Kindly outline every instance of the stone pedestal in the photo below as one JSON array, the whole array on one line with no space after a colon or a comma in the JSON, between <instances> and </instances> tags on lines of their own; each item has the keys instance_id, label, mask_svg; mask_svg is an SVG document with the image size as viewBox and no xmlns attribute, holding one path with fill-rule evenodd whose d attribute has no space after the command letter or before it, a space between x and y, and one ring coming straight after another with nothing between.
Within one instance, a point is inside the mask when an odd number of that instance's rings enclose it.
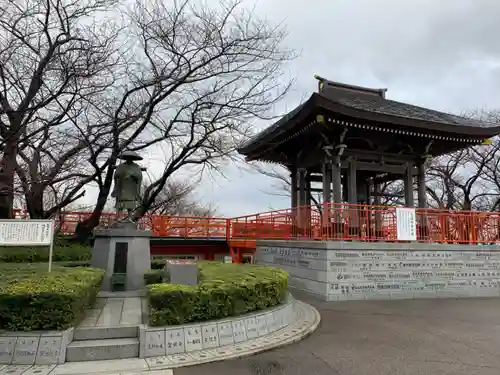
<instances>
[{"instance_id":1,"label":"stone pedestal","mask_svg":"<svg viewBox=\"0 0 500 375\"><path fill-rule=\"evenodd\" d=\"M196 263L188 261L178 260L168 260L167 263L167 267L170 277L170 283L173 284L194 285L198 285L198 267Z\"/></svg>"},{"instance_id":2,"label":"stone pedestal","mask_svg":"<svg viewBox=\"0 0 500 375\"><path fill-rule=\"evenodd\" d=\"M151 263L150 246L150 242L151 232L136 229L135 224L131 223L127 223L111 228L98 230L94 231L95 240L92 255L91 263L92 267L104 269L106 272L102 283L101 290L106 291L111 291L113 282L113 277L124 277L124 282L125 290L139 290L145 287L144 278L144 274L150 270Z\"/></svg>"}]
</instances>

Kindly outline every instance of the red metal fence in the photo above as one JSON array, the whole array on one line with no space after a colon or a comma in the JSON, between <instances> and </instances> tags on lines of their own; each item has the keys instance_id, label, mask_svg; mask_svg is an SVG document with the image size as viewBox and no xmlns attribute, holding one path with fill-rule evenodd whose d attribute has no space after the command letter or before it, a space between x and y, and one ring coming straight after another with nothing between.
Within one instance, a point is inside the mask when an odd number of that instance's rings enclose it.
<instances>
[{"instance_id":1,"label":"red metal fence","mask_svg":"<svg viewBox=\"0 0 500 375\"><path fill-rule=\"evenodd\" d=\"M163 237L202 238L225 238L235 247L254 247L256 239L293 239L377 241L397 241L396 207L341 204L323 204L325 205L302 207L273 211L228 219L224 218L144 216L139 223L141 228L152 231L154 236ZM491 243L500 241L500 214L495 212L457 211L430 209L416 209L417 241L443 243ZM78 222L88 217L91 213L67 212L56 218L57 228L63 234L73 234ZM100 226L105 227L117 219L114 213L103 213ZM26 218L27 214L19 210L15 213L17 218Z\"/></svg>"}]
</instances>

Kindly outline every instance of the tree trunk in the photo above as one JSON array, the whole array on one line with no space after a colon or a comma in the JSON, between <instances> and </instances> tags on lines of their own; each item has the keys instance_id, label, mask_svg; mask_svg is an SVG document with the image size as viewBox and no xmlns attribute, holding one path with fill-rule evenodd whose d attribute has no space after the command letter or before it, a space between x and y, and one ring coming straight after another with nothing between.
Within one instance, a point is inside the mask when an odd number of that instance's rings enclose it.
<instances>
[{"instance_id":1,"label":"tree trunk","mask_svg":"<svg viewBox=\"0 0 500 375\"><path fill-rule=\"evenodd\" d=\"M13 206L14 202L14 183L15 169L17 154L17 140L12 140L7 142L4 148L4 152L0 164L0 219L9 219L14 218Z\"/></svg>"},{"instance_id":2,"label":"tree trunk","mask_svg":"<svg viewBox=\"0 0 500 375\"><path fill-rule=\"evenodd\" d=\"M26 200L26 207L31 219L44 219L43 200L43 191L40 191L41 186L32 186L25 198Z\"/></svg>"},{"instance_id":3,"label":"tree trunk","mask_svg":"<svg viewBox=\"0 0 500 375\"><path fill-rule=\"evenodd\" d=\"M75 233L72 241L78 242L83 244L88 242L91 238L93 230L98 226L101 218L102 213L106 204L108 196L111 190L113 173L114 168L108 168L104 182L101 187L97 198L96 205L91 215L86 219L78 223L75 229Z\"/></svg>"},{"instance_id":4,"label":"tree trunk","mask_svg":"<svg viewBox=\"0 0 500 375\"><path fill-rule=\"evenodd\" d=\"M93 231L99 224L102 212L103 212L107 199L107 194L105 195L100 192L97 199L97 203L91 215L86 219L78 223L76 227L73 240L83 244L88 243L92 235Z\"/></svg>"}]
</instances>

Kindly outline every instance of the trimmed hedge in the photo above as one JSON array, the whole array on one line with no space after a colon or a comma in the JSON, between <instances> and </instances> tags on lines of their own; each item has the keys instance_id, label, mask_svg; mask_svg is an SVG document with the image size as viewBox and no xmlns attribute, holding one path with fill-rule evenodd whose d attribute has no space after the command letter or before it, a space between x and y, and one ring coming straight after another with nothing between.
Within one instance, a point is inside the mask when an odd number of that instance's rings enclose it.
<instances>
[{"instance_id":1,"label":"trimmed hedge","mask_svg":"<svg viewBox=\"0 0 500 375\"><path fill-rule=\"evenodd\" d=\"M146 285L165 283L169 282L169 280L165 280L165 270L163 269L154 269L144 274L144 280Z\"/></svg>"},{"instance_id":2,"label":"trimmed hedge","mask_svg":"<svg viewBox=\"0 0 500 375\"><path fill-rule=\"evenodd\" d=\"M285 271L275 268L245 264L228 264L217 262L199 262L200 274L200 283L196 286L191 286L171 284L154 284L148 286L148 297L150 309L149 316L149 325L156 326L185 324L190 322L224 318L267 308L280 304L287 298L288 275Z\"/></svg>"},{"instance_id":3,"label":"trimmed hedge","mask_svg":"<svg viewBox=\"0 0 500 375\"><path fill-rule=\"evenodd\" d=\"M47 272L47 264L39 263L37 264L0 264L0 329L15 331L44 330L54 330L65 329L78 323L82 319L86 309L93 306L104 274L103 270L85 267L62 267L54 264L51 274Z\"/></svg>"},{"instance_id":4,"label":"trimmed hedge","mask_svg":"<svg viewBox=\"0 0 500 375\"><path fill-rule=\"evenodd\" d=\"M9 263L27 263L48 262L49 256L49 247L0 247L0 262ZM53 261L56 262L83 261L88 261L91 257L92 248L84 245L74 244L62 239L57 239L53 248Z\"/></svg>"},{"instance_id":5,"label":"trimmed hedge","mask_svg":"<svg viewBox=\"0 0 500 375\"><path fill-rule=\"evenodd\" d=\"M166 264L166 260L164 259L152 259L151 262L151 269L154 270L163 270Z\"/></svg>"}]
</instances>

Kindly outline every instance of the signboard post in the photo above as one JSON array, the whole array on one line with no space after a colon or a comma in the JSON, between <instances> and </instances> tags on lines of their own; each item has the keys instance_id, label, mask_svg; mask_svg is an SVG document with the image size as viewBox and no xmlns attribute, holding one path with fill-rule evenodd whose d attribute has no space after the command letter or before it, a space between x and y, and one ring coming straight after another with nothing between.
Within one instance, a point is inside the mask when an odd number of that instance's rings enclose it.
<instances>
[{"instance_id":1,"label":"signboard post","mask_svg":"<svg viewBox=\"0 0 500 375\"><path fill-rule=\"evenodd\" d=\"M36 220L13 219L9 220L0 220L0 246L49 246L49 258L48 271L51 272L53 254L54 232L55 224L54 220Z\"/></svg>"},{"instance_id":2,"label":"signboard post","mask_svg":"<svg viewBox=\"0 0 500 375\"><path fill-rule=\"evenodd\" d=\"M396 210L397 239L401 241L417 241L416 218L416 212L415 208L398 207Z\"/></svg>"}]
</instances>

